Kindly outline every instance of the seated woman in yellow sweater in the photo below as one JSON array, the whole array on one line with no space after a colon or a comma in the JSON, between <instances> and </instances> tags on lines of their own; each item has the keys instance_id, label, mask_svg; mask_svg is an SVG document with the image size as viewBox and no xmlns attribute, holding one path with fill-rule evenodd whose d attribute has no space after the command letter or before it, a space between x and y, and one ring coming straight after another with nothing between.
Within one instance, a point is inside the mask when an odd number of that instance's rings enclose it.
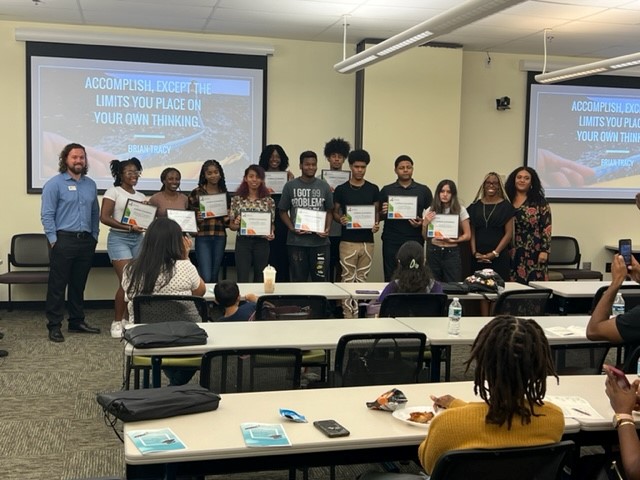
<instances>
[{"instance_id":1,"label":"seated woman in yellow sweater","mask_svg":"<svg viewBox=\"0 0 640 480\"><path fill-rule=\"evenodd\" d=\"M426 472L430 475L439 458L448 451L478 448L489 449L534 446L560 442L564 428L564 417L560 408L548 402L542 402L546 392L546 381L548 374L556 376L547 339L542 329L534 320L503 316L499 316L490 321L479 333L473 344L469 359L466 363L467 369L475 362L474 391L484 401L480 402L465 402L447 395L432 398L436 406L445 409L432 420L428 435L419 447L419 458ZM363 478L367 480L423 478L425 476L401 474L366 474Z\"/></svg>"}]
</instances>

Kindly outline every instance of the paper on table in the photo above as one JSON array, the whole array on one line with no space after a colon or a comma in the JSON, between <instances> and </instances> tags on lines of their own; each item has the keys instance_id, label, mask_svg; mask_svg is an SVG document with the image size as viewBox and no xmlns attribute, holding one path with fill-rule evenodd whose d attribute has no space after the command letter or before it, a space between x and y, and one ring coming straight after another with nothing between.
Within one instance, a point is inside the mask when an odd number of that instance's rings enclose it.
<instances>
[{"instance_id":1,"label":"paper on table","mask_svg":"<svg viewBox=\"0 0 640 480\"><path fill-rule=\"evenodd\" d=\"M582 419L604 419L590 404L586 399L578 396L562 396L546 395L545 399L561 408L565 417L567 418Z\"/></svg>"},{"instance_id":2,"label":"paper on table","mask_svg":"<svg viewBox=\"0 0 640 480\"><path fill-rule=\"evenodd\" d=\"M266 424L254 422L255 423L242 423L241 428L245 443L249 447L291 446L291 443L284 429L283 425L279 424Z\"/></svg>"},{"instance_id":3,"label":"paper on table","mask_svg":"<svg viewBox=\"0 0 640 480\"><path fill-rule=\"evenodd\" d=\"M149 430L135 430L128 433L129 438L143 455L151 453L184 449L187 447L185 445L170 428Z\"/></svg>"},{"instance_id":4,"label":"paper on table","mask_svg":"<svg viewBox=\"0 0 640 480\"><path fill-rule=\"evenodd\" d=\"M564 327L559 326L555 327L551 327L545 328L545 330L555 335L560 336L585 336L586 332L585 327L574 325L570 325L572 326Z\"/></svg>"}]
</instances>

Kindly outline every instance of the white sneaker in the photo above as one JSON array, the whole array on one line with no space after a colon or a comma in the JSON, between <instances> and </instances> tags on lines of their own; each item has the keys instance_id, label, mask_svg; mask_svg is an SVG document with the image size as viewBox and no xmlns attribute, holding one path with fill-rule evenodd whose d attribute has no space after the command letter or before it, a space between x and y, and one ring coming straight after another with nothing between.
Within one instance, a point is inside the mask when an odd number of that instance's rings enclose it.
<instances>
[{"instance_id":1,"label":"white sneaker","mask_svg":"<svg viewBox=\"0 0 640 480\"><path fill-rule=\"evenodd\" d=\"M122 323L117 321L113 321L111 325L111 329L110 330L112 339L113 338L118 338L118 339L122 338L123 332Z\"/></svg>"}]
</instances>

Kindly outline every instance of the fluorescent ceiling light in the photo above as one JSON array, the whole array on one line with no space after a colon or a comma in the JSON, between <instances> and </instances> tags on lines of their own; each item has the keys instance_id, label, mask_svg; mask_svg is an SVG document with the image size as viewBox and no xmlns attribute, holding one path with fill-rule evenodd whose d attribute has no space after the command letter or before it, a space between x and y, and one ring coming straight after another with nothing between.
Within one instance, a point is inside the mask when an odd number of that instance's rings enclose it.
<instances>
[{"instance_id":1,"label":"fluorescent ceiling light","mask_svg":"<svg viewBox=\"0 0 640 480\"><path fill-rule=\"evenodd\" d=\"M437 37L503 10L526 0L470 0L456 7L450 9L434 17L344 60L334 65L334 69L340 73L351 73L396 54L409 48L426 43L425 39L432 40Z\"/></svg>"},{"instance_id":2,"label":"fluorescent ceiling light","mask_svg":"<svg viewBox=\"0 0 640 480\"><path fill-rule=\"evenodd\" d=\"M614 71L635 66L640 65L640 52L618 57L617 57L559 70L552 72L539 74L534 77L538 83L547 84L593 75L608 71Z\"/></svg>"}]
</instances>

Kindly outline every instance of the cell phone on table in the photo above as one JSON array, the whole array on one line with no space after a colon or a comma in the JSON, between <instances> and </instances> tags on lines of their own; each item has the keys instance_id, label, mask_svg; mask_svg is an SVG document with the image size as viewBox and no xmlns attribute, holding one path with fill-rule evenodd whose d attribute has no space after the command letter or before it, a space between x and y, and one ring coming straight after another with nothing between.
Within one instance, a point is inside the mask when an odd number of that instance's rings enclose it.
<instances>
[{"instance_id":1,"label":"cell phone on table","mask_svg":"<svg viewBox=\"0 0 640 480\"><path fill-rule=\"evenodd\" d=\"M356 294L370 295L378 295L381 293L377 290L360 289L356 289Z\"/></svg>"},{"instance_id":2,"label":"cell phone on table","mask_svg":"<svg viewBox=\"0 0 640 480\"><path fill-rule=\"evenodd\" d=\"M630 383L627 378L624 372L617 368L609 365L607 365L607 369L616 377L617 382L620 387L626 389L626 388L630 388Z\"/></svg>"},{"instance_id":3,"label":"cell phone on table","mask_svg":"<svg viewBox=\"0 0 640 480\"><path fill-rule=\"evenodd\" d=\"M349 436L350 432L344 427L334 420L322 420L318 421L313 421L314 426L322 432L328 437L332 438L339 437Z\"/></svg>"},{"instance_id":4,"label":"cell phone on table","mask_svg":"<svg viewBox=\"0 0 640 480\"><path fill-rule=\"evenodd\" d=\"M629 266L631 265L632 248L632 244L631 239L619 239L618 249L620 254L623 258L626 265Z\"/></svg>"}]
</instances>

